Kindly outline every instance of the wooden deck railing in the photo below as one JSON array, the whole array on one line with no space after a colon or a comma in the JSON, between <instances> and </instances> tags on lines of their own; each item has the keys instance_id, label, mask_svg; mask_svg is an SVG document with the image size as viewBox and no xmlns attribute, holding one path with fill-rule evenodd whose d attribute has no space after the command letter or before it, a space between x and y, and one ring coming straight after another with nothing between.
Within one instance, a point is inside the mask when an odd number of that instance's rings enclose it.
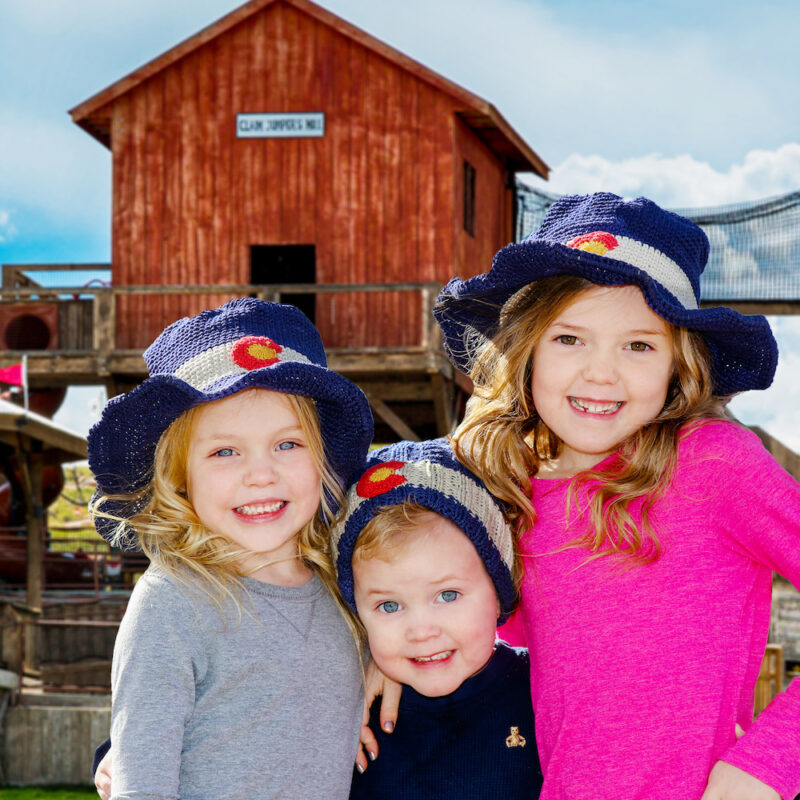
<instances>
[{"instance_id":1,"label":"wooden deck railing","mask_svg":"<svg viewBox=\"0 0 800 800\"><path fill-rule=\"evenodd\" d=\"M439 333L431 312L436 297L441 288L440 284L433 282L368 283L348 284L220 284L196 286L165 285L161 286L92 286L77 287L67 286L11 285L7 281L0 291L0 308L5 304L73 304L77 301L84 301L85 313L91 313L91 346L77 346L81 342L67 340L59 343L58 352L64 355L94 353L102 359L110 354L135 350L118 346L117 304L120 298L153 297L229 296L234 297L254 296L265 300L279 302L287 295L339 296L357 293L415 293L420 296L421 310L416 344L402 348L408 350L430 351L439 348ZM4 348L3 361L13 359L23 354L44 355L42 351ZM357 349L367 350L371 348L366 346Z\"/></svg>"}]
</instances>

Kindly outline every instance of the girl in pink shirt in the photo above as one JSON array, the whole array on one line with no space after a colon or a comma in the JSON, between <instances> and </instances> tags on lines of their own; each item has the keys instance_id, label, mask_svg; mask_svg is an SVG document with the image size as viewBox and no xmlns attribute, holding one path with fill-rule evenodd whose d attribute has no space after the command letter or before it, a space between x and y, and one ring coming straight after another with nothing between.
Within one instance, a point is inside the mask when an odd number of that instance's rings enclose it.
<instances>
[{"instance_id":1,"label":"girl in pink shirt","mask_svg":"<svg viewBox=\"0 0 800 800\"><path fill-rule=\"evenodd\" d=\"M523 567L519 621L531 654L532 695L544 781L541 800L789 800L800 791L800 685L796 681L753 722L754 688L768 635L773 570L800 586L800 487L768 454L757 438L726 415L726 400L740 391L769 387L776 367L777 348L766 319L723 308L700 308L699 278L708 258L708 239L698 226L642 198L631 201L603 193L566 197L554 204L539 231L497 253L491 271L466 281L453 279L441 293L435 310L451 360L472 377L476 389L454 439L459 456L507 505L516 530ZM737 741L736 724L746 731Z\"/></svg>"}]
</instances>

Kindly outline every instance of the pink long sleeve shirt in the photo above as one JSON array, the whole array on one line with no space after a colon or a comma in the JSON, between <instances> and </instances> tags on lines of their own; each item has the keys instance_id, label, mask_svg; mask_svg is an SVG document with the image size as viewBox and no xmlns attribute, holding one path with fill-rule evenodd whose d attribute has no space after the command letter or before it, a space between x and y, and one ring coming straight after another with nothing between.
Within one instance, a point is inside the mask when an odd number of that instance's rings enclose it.
<instances>
[{"instance_id":1,"label":"pink long sleeve shirt","mask_svg":"<svg viewBox=\"0 0 800 800\"><path fill-rule=\"evenodd\" d=\"M586 563L587 551L580 547L554 552L587 528L573 506L570 525L564 520L569 480L532 479L532 497L539 520L521 539L524 570L520 615L531 658L532 696L540 756L545 777L541 800L699 800L713 765L721 759L754 775L788 800L800 792L800 683L798 679L753 722L754 689L768 634L773 570L800 587L800 486L769 455L755 435L729 422L708 422L684 437L678 448L678 462L671 488L652 506L651 519L664 550L656 562L621 570L618 557L605 557ZM737 721L747 732L738 742L734 736ZM640 505L632 506L638 522Z\"/></svg>"}]
</instances>

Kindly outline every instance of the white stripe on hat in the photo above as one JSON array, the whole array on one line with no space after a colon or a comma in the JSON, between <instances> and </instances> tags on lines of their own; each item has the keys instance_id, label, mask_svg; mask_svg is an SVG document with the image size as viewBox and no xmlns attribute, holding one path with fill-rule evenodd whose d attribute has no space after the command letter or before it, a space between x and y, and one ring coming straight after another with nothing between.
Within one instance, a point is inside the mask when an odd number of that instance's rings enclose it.
<instances>
[{"instance_id":1,"label":"white stripe on hat","mask_svg":"<svg viewBox=\"0 0 800 800\"><path fill-rule=\"evenodd\" d=\"M242 374L252 371L241 367L233 361L232 352L238 340L219 345L197 354L182 364L175 372L175 376L189 384L198 391L203 391L220 379L230 376ZM313 363L306 356L285 346L281 345L281 351L278 357L280 362L296 362L309 364Z\"/></svg>"},{"instance_id":2,"label":"white stripe on hat","mask_svg":"<svg viewBox=\"0 0 800 800\"><path fill-rule=\"evenodd\" d=\"M403 465L394 471L407 479L406 487L430 489L463 507L478 519L486 528L490 539L494 544L507 568L513 572L514 558L513 536L510 528L496 502L487 490L461 472L437 463L428 461L403 462ZM338 544L348 521L364 502L374 502L374 497L365 498L357 494L355 485L348 492L346 502L347 516L333 528L331 535L334 564L338 561Z\"/></svg>"},{"instance_id":3,"label":"white stripe on hat","mask_svg":"<svg viewBox=\"0 0 800 800\"><path fill-rule=\"evenodd\" d=\"M666 289L687 309L697 310L698 304L691 283L679 264L660 251L651 246L627 237L612 234L618 245L610 248L605 253L598 249L579 246L580 249L587 249L596 254L626 262L643 271Z\"/></svg>"}]
</instances>

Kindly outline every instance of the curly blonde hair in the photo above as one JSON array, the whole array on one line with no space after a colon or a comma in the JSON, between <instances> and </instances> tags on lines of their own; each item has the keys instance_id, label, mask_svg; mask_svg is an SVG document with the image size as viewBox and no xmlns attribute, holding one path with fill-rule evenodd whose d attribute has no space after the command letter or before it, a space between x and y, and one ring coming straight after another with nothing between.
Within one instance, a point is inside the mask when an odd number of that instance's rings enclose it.
<instances>
[{"instance_id":1,"label":"curly blonde hair","mask_svg":"<svg viewBox=\"0 0 800 800\"><path fill-rule=\"evenodd\" d=\"M142 550L152 562L185 584L188 577L219 606L229 597L241 612L241 579L269 562L250 558L251 554L228 539L210 530L201 523L186 493L187 468L191 438L199 412L209 404L201 404L185 412L173 422L161 436L156 448L150 481L136 494L101 496L92 503L90 513L118 519L116 538L120 542L128 540L132 528ZM343 509L344 497L342 482L333 470L325 454L318 416L313 400L305 396L282 393L296 416L321 479L319 509L297 534L297 556L315 572L337 602L358 642L360 634L349 609L341 598L331 557L329 529ZM116 518L101 509L106 501L124 501L140 509L128 519ZM247 570L241 569L244 558L248 563ZM244 390L250 392L267 390L255 388Z\"/></svg>"},{"instance_id":2,"label":"curly blonde hair","mask_svg":"<svg viewBox=\"0 0 800 800\"><path fill-rule=\"evenodd\" d=\"M508 518L518 536L534 524L537 516L530 497L530 479L537 474L541 463L558 457L563 444L538 415L532 398L533 352L545 331L564 309L597 284L576 276L562 275L542 279L520 290L502 308L497 333L477 351L471 375L475 387L463 421L452 435L456 457L482 478L491 492L509 506ZM595 556L617 553L630 556L636 563L657 559L661 547L648 515L653 504L668 486L674 469L677 443L690 424L706 419L729 418L725 410L726 399L714 396L707 345L697 332L666 323L673 350L674 367L664 406L658 416L621 443L620 456L602 469L582 472L573 483L569 497L572 503L580 486L589 484L590 531L567 546L584 546ZM629 510L632 501L642 498L641 527L636 524Z\"/></svg>"}]
</instances>

